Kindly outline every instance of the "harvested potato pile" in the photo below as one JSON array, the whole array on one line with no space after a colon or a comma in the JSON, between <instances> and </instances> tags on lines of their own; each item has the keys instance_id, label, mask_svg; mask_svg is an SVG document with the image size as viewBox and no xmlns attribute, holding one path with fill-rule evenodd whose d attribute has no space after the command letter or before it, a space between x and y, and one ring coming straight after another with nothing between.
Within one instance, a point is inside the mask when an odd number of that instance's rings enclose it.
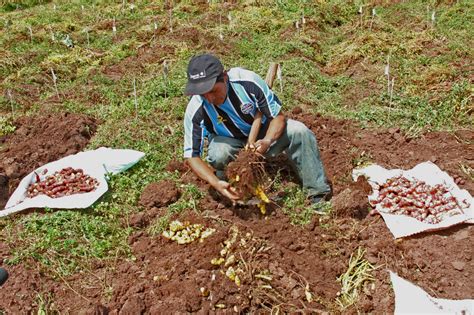
<instances>
[{"instance_id":1,"label":"harvested potato pile","mask_svg":"<svg viewBox=\"0 0 474 315\"><path fill-rule=\"evenodd\" d=\"M440 184L433 186L429 185L422 181L416 180L410 180L402 176L398 176L389 179L383 184L378 187L379 193L378 199L371 202L373 206L380 204L385 212L410 216L422 222L433 224L439 223L447 217L457 215L463 213L463 208L470 207L465 200L461 202L454 197L449 191L447 186Z\"/></svg>"},{"instance_id":2,"label":"harvested potato pile","mask_svg":"<svg viewBox=\"0 0 474 315\"><path fill-rule=\"evenodd\" d=\"M91 192L95 190L99 184L96 179L84 173L82 169L74 169L71 167L67 167L48 176L44 179L42 181L37 173L36 176L36 182L30 185L27 190L27 197L32 198L38 195L43 194L53 198L57 198L68 195Z\"/></svg>"},{"instance_id":3,"label":"harvested potato pile","mask_svg":"<svg viewBox=\"0 0 474 315\"><path fill-rule=\"evenodd\" d=\"M200 224L192 224L187 221L183 223L177 220L170 222L168 230L163 231L162 235L166 238L175 241L179 244L187 244L191 243L196 240L203 242L205 238L210 236L217 230L213 228L206 228Z\"/></svg>"}]
</instances>

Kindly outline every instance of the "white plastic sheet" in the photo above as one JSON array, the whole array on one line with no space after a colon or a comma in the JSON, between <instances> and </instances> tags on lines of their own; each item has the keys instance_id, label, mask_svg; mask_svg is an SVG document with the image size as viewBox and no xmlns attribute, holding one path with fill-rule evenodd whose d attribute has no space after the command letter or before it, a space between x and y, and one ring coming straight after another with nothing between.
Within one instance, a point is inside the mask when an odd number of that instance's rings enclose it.
<instances>
[{"instance_id":1,"label":"white plastic sheet","mask_svg":"<svg viewBox=\"0 0 474 315\"><path fill-rule=\"evenodd\" d=\"M474 299L456 300L440 299L432 297L419 287L400 277L394 272L390 271L390 275L395 297L395 309L394 314L459 314L470 315L474 314Z\"/></svg>"},{"instance_id":2,"label":"white plastic sheet","mask_svg":"<svg viewBox=\"0 0 474 315\"><path fill-rule=\"evenodd\" d=\"M44 207L65 209L86 208L90 206L108 190L108 186L105 176L108 173L115 174L126 170L138 162L145 154L136 150L118 149L112 149L103 147L95 150L83 152L65 157L61 159L47 164L34 170L38 174L42 174L46 168L47 174L40 175L41 179L49 175L66 167L80 168L84 170L84 173L97 179L99 184L96 190L86 193L60 197L61 198L51 198L45 195L39 195L33 198L28 198L26 194L28 188L30 184L36 182L36 174L32 172L22 179L19 185L8 201L4 210L0 210L0 217L6 216L29 208L42 208Z\"/></svg>"},{"instance_id":3,"label":"white plastic sheet","mask_svg":"<svg viewBox=\"0 0 474 315\"><path fill-rule=\"evenodd\" d=\"M425 223L409 216L386 213L380 204L376 204L376 208L382 216L387 226L396 239L398 238L415 234L420 232L437 230L446 228L450 226L465 222L470 223L474 223L474 200L467 190L462 190L456 185L451 177L432 162L423 162L409 170L394 169L388 170L378 165L371 165L362 169L357 169L353 170L353 179L356 180L361 175L367 177L370 185L374 188L378 185L384 183L390 178L401 175L409 179L416 179L421 180L430 185L443 184L450 188L450 193L460 201L465 199L471 206L463 209L464 213L447 218L436 224ZM374 191L372 195L368 196L370 201L378 199L378 191Z\"/></svg>"}]
</instances>

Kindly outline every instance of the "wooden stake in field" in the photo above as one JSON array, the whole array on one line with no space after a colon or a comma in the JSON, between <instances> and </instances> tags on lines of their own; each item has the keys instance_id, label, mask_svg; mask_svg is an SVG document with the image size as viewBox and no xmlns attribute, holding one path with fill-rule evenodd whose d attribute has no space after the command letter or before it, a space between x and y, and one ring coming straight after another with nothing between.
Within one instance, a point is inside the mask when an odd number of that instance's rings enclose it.
<instances>
[{"instance_id":1,"label":"wooden stake in field","mask_svg":"<svg viewBox=\"0 0 474 315\"><path fill-rule=\"evenodd\" d=\"M168 61L165 59L163 62L163 75L165 86L165 98L167 98L167 94L168 78L169 68Z\"/></svg>"},{"instance_id":2,"label":"wooden stake in field","mask_svg":"<svg viewBox=\"0 0 474 315\"><path fill-rule=\"evenodd\" d=\"M283 85L282 72L282 68L280 64L278 64L277 73L277 79L279 80L280 88L280 93L283 93Z\"/></svg>"},{"instance_id":3,"label":"wooden stake in field","mask_svg":"<svg viewBox=\"0 0 474 315\"><path fill-rule=\"evenodd\" d=\"M138 108L137 93L136 84L136 80L134 77L133 82L133 86L134 102L136 115L135 119L138 120Z\"/></svg>"},{"instance_id":4,"label":"wooden stake in field","mask_svg":"<svg viewBox=\"0 0 474 315\"><path fill-rule=\"evenodd\" d=\"M172 1L171 1L170 5L169 14L169 30L171 34L173 31L173 5L174 5Z\"/></svg>"},{"instance_id":5,"label":"wooden stake in field","mask_svg":"<svg viewBox=\"0 0 474 315\"><path fill-rule=\"evenodd\" d=\"M222 42L224 38L222 32L222 15L223 14L219 13L219 38Z\"/></svg>"},{"instance_id":6,"label":"wooden stake in field","mask_svg":"<svg viewBox=\"0 0 474 315\"><path fill-rule=\"evenodd\" d=\"M30 42L34 41L33 40L33 32L31 26L28 25L27 28L28 29L30 38Z\"/></svg>"},{"instance_id":7,"label":"wooden stake in field","mask_svg":"<svg viewBox=\"0 0 474 315\"><path fill-rule=\"evenodd\" d=\"M376 16L376 9L374 8L372 8L372 18L369 29L371 30Z\"/></svg>"},{"instance_id":8,"label":"wooden stake in field","mask_svg":"<svg viewBox=\"0 0 474 315\"><path fill-rule=\"evenodd\" d=\"M153 34L151 39L152 43L156 38L156 33L158 29L158 25L155 19L153 22Z\"/></svg>"},{"instance_id":9,"label":"wooden stake in field","mask_svg":"<svg viewBox=\"0 0 474 315\"><path fill-rule=\"evenodd\" d=\"M392 107L393 92L395 80L394 76L391 81L390 93L390 97L389 106Z\"/></svg>"},{"instance_id":10,"label":"wooden stake in field","mask_svg":"<svg viewBox=\"0 0 474 315\"><path fill-rule=\"evenodd\" d=\"M11 92L11 91L9 88L7 91L7 95L10 103L12 112L12 116L14 116L14 107L13 98Z\"/></svg>"},{"instance_id":11,"label":"wooden stake in field","mask_svg":"<svg viewBox=\"0 0 474 315\"><path fill-rule=\"evenodd\" d=\"M87 43L87 46L89 49L90 45L90 41L89 30L86 28L85 30Z\"/></svg>"},{"instance_id":12,"label":"wooden stake in field","mask_svg":"<svg viewBox=\"0 0 474 315\"><path fill-rule=\"evenodd\" d=\"M59 92L57 86L57 78L53 69L51 67L51 71L54 87L55 91L58 98L59 101L60 99Z\"/></svg>"},{"instance_id":13,"label":"wooden stake in field","mask_svg":"<svg viewBox=\"0 0 474 315\"><path fill-rule=\"evenodd\" d=\"M306 23L305 17L303 12L302 14L301 23L302 27L302 31L304 34L304 27Z\"/></svg>"},{"instance_id":14,"label":"wooden stake in field","mask_svg":"<svg viewBox=\"0 0 474 315\"><path fill-rule=\"evenodd\" d=\"M390 92L390 55L388 55L387 58L387 63L385 67L384 74L387 78L387 94L391 93Z\"/></svg>"},{"instance_id":15,"label":"wooden stake in field","mask_svg":"<svg viewBox=\"0 0 474 315\"><path fill-rule=\"evenodd\" d=\"M113 17L113 24L112 29L114 37L115 36L117 31L116 26L115 17Z\"/></svg>"},{"instance_id":16,"label":"wooden stake in field","mask_svg":"<svg viewBox=\"0 0 474 315\"><path fill-rule=\"evenodd\" d=\"M359 24L361 28L363 25L363 6L361 5L360 4L358 12L359 16Z\"/></svg>"}]
</instances>

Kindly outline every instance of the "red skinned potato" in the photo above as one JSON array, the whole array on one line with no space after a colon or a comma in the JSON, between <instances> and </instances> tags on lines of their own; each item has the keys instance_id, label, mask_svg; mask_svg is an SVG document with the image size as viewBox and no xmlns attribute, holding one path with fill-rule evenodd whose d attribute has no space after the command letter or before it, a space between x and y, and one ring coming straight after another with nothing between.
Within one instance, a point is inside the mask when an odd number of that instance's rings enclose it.
<instances>
[{"instance_id":1,"label":"red skinned potato","mask_svg":"<svg viewBox=\"0 0 474 315\"><path fill-rule=\"evenodd\" d=\"M68 195L91 192L95 190L99 184L96 179L84 173L82 169L75 169L71 167L67 167L60 170L51 175L48 176L41 181L39 176L35 173L37 181L29 186L27 190L27 197L32 198L40 194L46 195L52 198L56 198Z\"/></svg>"},{"instance_id":2,"label":"red skinned potato","mask_svg":"<svg viewBox=\"0 0 474 315\"><path fill-rule=\"evenodd\" d=\"M466 200L462 201L464 206L461 206L460 202L453 196L449 192L449 188L444 185L440 184L433 186L429 185L422 181L416 180L410 180L402 176L398 176L389 179L383 184L378 186L379 194L378 199L370 203L374 206L380 204L384 212L395 214L410 216L425 223L435 224L440 222L447 217L463 213L463 208L470 207Z\"/></svg>"}]
</instances>

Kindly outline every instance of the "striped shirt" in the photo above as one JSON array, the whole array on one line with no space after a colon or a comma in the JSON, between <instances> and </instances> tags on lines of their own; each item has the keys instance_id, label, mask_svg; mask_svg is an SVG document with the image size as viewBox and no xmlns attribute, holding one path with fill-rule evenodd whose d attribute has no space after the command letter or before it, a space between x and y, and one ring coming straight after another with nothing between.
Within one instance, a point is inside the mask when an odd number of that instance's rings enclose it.
<instances>
[{"instance_id":1,"label":"striped shirt","mask_svg":"<svg viewBox=\"0 0 474 315\"><path fill-rule=\"evenodd\" d=\"M280 113L281 103L278 98L263 80L254 72L240 68L233 68L228 71L228 92L226 100L222 105L218 106L211 104L204 98L198 95L194 95L190 100L185 113L184 124L185 133L184 140L184 157L187 158L201 156L203 151L204 139L208 134L212 134L246 140L248 137L255 114L259 111L263 113L262 122L263 126Z\"/></svg>"}]
</instances>

